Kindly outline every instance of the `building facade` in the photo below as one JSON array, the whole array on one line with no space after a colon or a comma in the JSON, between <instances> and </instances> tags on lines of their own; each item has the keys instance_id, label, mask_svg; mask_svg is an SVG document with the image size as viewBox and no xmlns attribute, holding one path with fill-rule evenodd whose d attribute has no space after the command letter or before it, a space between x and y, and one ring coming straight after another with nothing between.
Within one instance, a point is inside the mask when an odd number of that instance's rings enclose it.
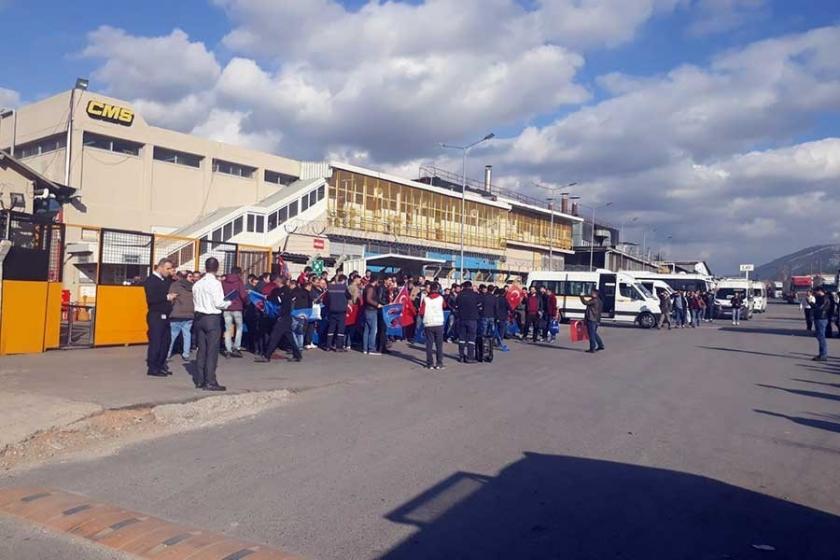
<instances>
[{"instance_id":1,"label":"building facade","mask_svg":"<svg viewBox=\"0 0 840 560\"><path fill-rule=\"evenodd\" d=\"M77 287L91 281L92 258L93 230L100 227L172 235L172 254L184 253L179 239L195 239L212 246L230 243L270 247L299 265L318 255L337 265L406 268L453 279L463 265L469 277L496 282L540 268L562 269L564 256L572 254L572 228L582 220L564 207L560 210L493 188L458 190L336 162L303 162L149 125L127 102L78 88L23 107L0 120L0 148L16 155L19 160L57 184L75 188L72 203L61 205L58 220L89 227L67 229L68 255L64 281ZM138 259L137 251L110 257L128 271ZM199 268L196 256L180 261L183 267Z\"/></svg>"}]
</instances>

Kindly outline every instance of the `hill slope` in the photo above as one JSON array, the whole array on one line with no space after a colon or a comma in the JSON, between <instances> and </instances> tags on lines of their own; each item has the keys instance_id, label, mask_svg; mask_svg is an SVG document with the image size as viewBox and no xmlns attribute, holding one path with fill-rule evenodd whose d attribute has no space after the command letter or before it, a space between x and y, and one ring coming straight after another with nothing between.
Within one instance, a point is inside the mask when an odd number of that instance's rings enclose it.
<instances>
[{"instance_id":1,"label":"hill slope","mask_svg":"<svg viewBox=\"0 0 840 560\"><path fill-rule=\"evenodd\" d=\"M822 273L826 276L833 277L840 267L840 245L836 244L816 245L778 258L770 262L757 267L754 274L755 278L772 281L777 280L785 280L794 275L805 275Z\"/></svg>"}]
</instances>

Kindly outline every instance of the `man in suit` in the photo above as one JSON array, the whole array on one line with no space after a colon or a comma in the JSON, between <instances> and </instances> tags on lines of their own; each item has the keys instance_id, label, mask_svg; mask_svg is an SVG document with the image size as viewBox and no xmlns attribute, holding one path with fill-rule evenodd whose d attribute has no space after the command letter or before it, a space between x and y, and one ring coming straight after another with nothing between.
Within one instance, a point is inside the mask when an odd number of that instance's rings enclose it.
<instances>
[{"instance_id":1,"label":"man in suit","mask_svg":"<svg viewBox=\"0 0 840 560\"><path fill-rule=\"evenodd\" d=\"M144 282L144 287L147 305L148 344L147 353L147 375L157 377L164 377L172 374L166 364L170 341L170 316L172 309L172 301L178 296L174 293L170 293L173 264L169 259L161 259L150 276Z\"/></svg>"}]
</instances>

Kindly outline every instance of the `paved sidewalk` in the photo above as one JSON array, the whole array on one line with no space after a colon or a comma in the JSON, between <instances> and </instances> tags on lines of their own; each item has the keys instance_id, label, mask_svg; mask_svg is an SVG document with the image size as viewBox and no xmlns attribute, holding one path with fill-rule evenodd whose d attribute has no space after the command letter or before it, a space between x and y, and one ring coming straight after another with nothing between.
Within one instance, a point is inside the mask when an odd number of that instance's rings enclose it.
<instances>
[{"instance_id":1,"label":"paved sidewalk","mask_svg":"<svg viewBox=\"0 0 840 560\"><path fill-rule=\"evenodd\" d=\"M174 374L167 378L153 378L145 375L145 346L133 346L48 352L44 354L3 357L0 362L0 422L6 427L0 436L0 450L11 444L22 441L38 432L65 425L103 410L184 402L219 394L194 389L188 366L177 356L169 362ZM280 358L269 364L254 363L250 353L240 359L220 357L217 374L221 383L227 386L229 394L282 389L298 391L389 374L396 368L404 368L407 362L397 358L402 357L418 365L419 352L410 350L404 343L396 343L397 356L366 357L357 352L338 354L312 350L305 352L303 363L292 363Z\"/></svg>"}]
</instances>

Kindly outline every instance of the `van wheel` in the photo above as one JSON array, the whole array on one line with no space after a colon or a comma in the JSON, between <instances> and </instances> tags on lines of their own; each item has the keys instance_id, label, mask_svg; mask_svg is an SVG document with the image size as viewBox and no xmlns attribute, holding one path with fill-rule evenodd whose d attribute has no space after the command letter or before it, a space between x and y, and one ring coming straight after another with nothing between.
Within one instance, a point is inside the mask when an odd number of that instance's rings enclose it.
<instances>
[{"instance_id":1,"label":"van wheel","mask_svg":"<svg viewBox=\"0 0 840 560\"><path fill-rule=\"evenodd\" d=\"M640 327L647 329L651 329L656 326L656 320L654 315L648 312L643 312L645 313L640 314L637 320Z\"/></svg>"}]
</instances>

